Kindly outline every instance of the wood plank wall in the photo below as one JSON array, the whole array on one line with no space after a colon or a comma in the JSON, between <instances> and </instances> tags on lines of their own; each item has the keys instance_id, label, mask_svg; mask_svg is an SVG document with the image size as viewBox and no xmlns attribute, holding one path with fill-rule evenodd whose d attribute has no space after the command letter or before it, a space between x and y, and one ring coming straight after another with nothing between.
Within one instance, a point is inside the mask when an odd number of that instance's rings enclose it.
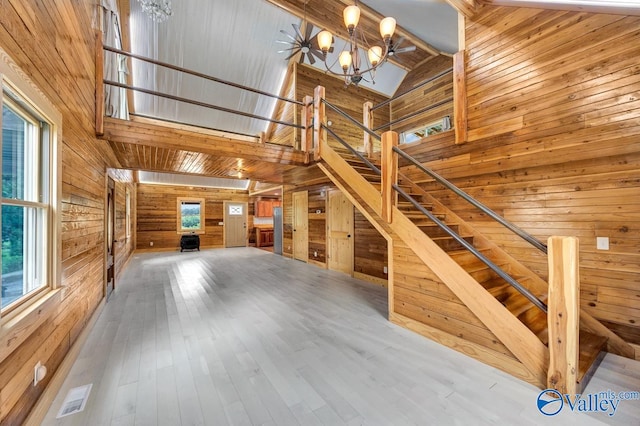
<instances>
[{"instance_id":1,"label":"wood plank wall","mask_svg":"<svg viewBox=\"0 0 640 426\"><path fill-rule=\"evenodd\" d=\"M640 53L640 17L490 6L484 5L466 28L469 131L500 126L521 119L521 129L491 137L482 138L457 147L451 134L406 148L409 152L497 212L543 241L552 235L578 236L580 243L581 306L631 342L640 343L640 173L639 114L640 67L636 58ZM546 258L463 202L440 191L430 183L424 183L425 188L436 190L436 196L541 276L547 278ZM596 249L596 237L609 237L610 249L606 251ZM404 171L418 180L423 179L414 169L405 166Z\"/></svg>"},{"instance_id":2,"label":"wood plank wall","mask_svg":"<svg viewBox=\"0 0 640 426\"><path fill-rule=\"evenodd\" d=\"M136 185L133 178L133 172L129 170L115 169L108 169L108 174L115 182L115 187L116 201L115 208L116 212L115 217L115 222L114 235L116 242L114 245L116 276L116 281L128 262L136 246L135 242L136 238ZM126 220L126 193L128 189L130 196L130 235L127 237Z\"/></svg>"},{"instance_id":3,"label":"wood plank wall","mask_svg":"<svg viewBox=\"0 0 640 426\"><path fill-rule=\"evenodd\" d=\"M308 191L309 209L309 243L308 248L309 262L321 267L327 267L326 250L327 237L326 204L328 191L336 188L318 167L310 166L306 168L300 167L285 175L285 181L298 183L294 185L286 185L283 197L283 255L293 258L292 245L292 225L293 221L292 194L298 191ZM364 275L377 283L382 283L387 280L387 275L383 272L387 262L387 242L356 208L354 223L354 272Z\"/></svg>"},{"instance_id":4,"label":"wood plank wall","mask_svg":"<svg viewBox=\"0 0 640 426\"><path fill-rule=\"evenodd\" d=\"M224 241L223 226L218 223L224 221L224 201L249 202L248 191L198 187L190 187L165 185L137 184L137 249L170 250L176 250L180 248L180 235L177 231L177 199L181 197L205 199L205 233L200 235L200 247L223 247ZM250 205L247 228L253 229L253 209ZM153 246L149 245L153 241Z\"/></svg>"},{"instance_id":5,"label":"wood plank wall","mask_svg":"<svg viewBox=\"0 0 640 426\"><path fill-rule=\"evenodd\" d=\"M300 132L293 127L280 124L272 123L269 127L266 137L268 142L278 144L300 148ZM295 123L296 117L300 118L297 110L300 106L290 102L278 100L276 106L273 118L288 123ZM291 63L287 71L287 75L281 96L288 99L296 99L296 75L297 63Z\"/></svg>"},{"instance_id":6,"label":"wood plank wall","mask_svg":"<svg viewBox=\"0 0 640 426\"><path fill-rule=\"evenodd\" d=\"M95 139L94 118L95 65L94 60L94 30L92 26L95 5L93 1L21 0L0 1L0 45L35 84L61 112L63 117L62 160L62 300L39 327L21 344L13 349L10 343L5 349L6 356L0 359L0 423L4 425L20 425L50 381L64 357L103 298L104 284L104 223L106 168L120 166L107 143ZM48 367L47 377L35 387L32 383L33 367L38 360ZM130 248L124 248L118 261L121 265L130 253Z\"/></svg>"},{"instance_id":7,"label":"wood plank wall","mask_svg":"<svg viewBox=\"0 0 640 426\"><path fill-rule=\"evenodd\" d=\"M363 119L363 105L367 100L377 104L387 99L384 95L379 94L365 88L351 85L346 87L342 78L337 78L308 66L302 65L297 67L297 76L296 99L301 100L306 96L313 96L315 87L324 86L326 90L326 100L362 123ZM359 128L342 117L337 113L329 108L326 109L327 120L332 122L331 129L341 138L359 150L363 152L363 131ZM380 117L389 117L389 105L376 110L376 114ZM331 146L341 146L339 142L329 135L327 140ZM375 150L379 151L379 140L374 140ZM299 139L299 129L295 139ZM302 122L299 116L297 122ZM389 122L387 118L384 122Z\"/></svg>"},{"instance_id":8,"label":"wood plank wall","mask_svg":"<svg viewBox=\"0 0 640 426\"><path fill-rule=\"evenodd\" d=\"M453 73L441 77L391 102L391 118L389 122L405 118L413 112L453 97ZM419 84L448 69L452 68L453 64L452 58L444 55L439 55L423 62L420 66L408 73L395 94L405 93ZM390 128L399 133L428 125L441 120L446 116L453 117L453 102L448 102L440 106L402 121ZM383 118L378 119L379 115L377 110L374 114L376 125L384 124Z\"/></svg>"}]
</instances>

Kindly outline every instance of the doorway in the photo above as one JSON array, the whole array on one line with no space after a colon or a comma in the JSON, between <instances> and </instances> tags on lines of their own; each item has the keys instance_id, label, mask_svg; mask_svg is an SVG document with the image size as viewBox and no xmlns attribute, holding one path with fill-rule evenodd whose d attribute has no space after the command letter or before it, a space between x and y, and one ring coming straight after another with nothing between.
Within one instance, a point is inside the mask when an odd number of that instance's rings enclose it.
<instances>
[{"instance_id":1,"label":"doorway","mask_svg":"<svg viewBox=\"0 0 640 426\"><path fill-rule=\"evenodd\" d=\"M338 271L351 275L353 274L354 256L354 206L344 194L339 190L331 190L328 194L327 216L328 260L328 269Z\"/></svg>"},{"instance_id":2,"label":"doorway","mask_svg":"<svg viewBox=\"0 0 640 426\"><path fill-rule=\"evenodd\" d=\"M293 215L293 258L300 261L308 262L308 191L301 191L292 193Z\"/></svg>"},{"instance_id":3,"label":"doorway","mask_svg":"<svg viewBox=\"0 0 640 426\"><path fill-rule=\"evenodd\" d=\"M105 284L105 296L108 301L115 287L115 204L115 181L110 177L108 177L107 186L106 213L105 211L106 219L105 241L106 243Z\"/></svg>"},{"instance_id":4,"label":"doorway","mask_svg":"<svg viewBox=\"0 0 640 426\"><path fill-rule=\"evenodd\" d=\"M246 247L247 243L247 203L231 202L224 202L224 246L228 248L233 247Z\"/></svg>"}]
</instances>

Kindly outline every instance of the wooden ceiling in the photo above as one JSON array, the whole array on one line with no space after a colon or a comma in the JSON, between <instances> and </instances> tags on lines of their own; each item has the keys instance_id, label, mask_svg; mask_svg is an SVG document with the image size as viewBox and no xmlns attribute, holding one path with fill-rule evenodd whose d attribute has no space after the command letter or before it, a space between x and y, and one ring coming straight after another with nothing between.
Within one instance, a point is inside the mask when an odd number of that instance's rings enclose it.
<instances>
[{"instance_id":1,"label":"wooden ceiling","mask_svg":"<svg viewBox=\"0 0 640 426\"><path fill-rule=\"evenodd\" d=\"M122 167L126 169L172 173L191 174L227 178L240 178L265 182L282 183L283 174L297 166L304 166L304 155L286 146L258 143L222 136L217 132L184 125L176 126L171 123L149 120L142 122L105 118L103 138L109 143Z\"/></svg>"},{"instance_id":2,"label":"wooden ceiling","mask_svg":"<svg viewBox=\"0 0 640 426\"><path fill-rule=\"evenodd\" d=\"M102 138L108 141L122 167L126 169L211 176L215 177L248 179L265 182L282 183L284 174L299 166L304 166L304 156L289 147L267 144L257 144L255 138L244 138L211 132L195 127L176 125L168 122L139 119L125 121L106 118L104 125L105 130ZM343 25L342 12L345 6L353 4L353 0L305 0L289 0L267 0L301 18L305 18L319 28L329 29L336 36L347 38L346 30ZM397 26L395 38L406 37L404 45L416 45L416 51L403 53L401 67L410 70L441 54L438 50L402 28ZM361 13L360 27L368 40L380 39L378 23L383 16L360 3ZM124 16L128 15L130 0L119 0ZM129 41L125 36L124 45L129 46ZM454 0L465 3L470 0Z\"/></svg>"},{"instance_id":3,"label":"wooden ceiling","mask_svg":"<svg viewBox=\"0 0 640 426\"><path fill-rule=\"evenodd\" d=\"M354 4L353 0L306 0L306 15L304 0L267 0L272 3L303 19L305 18L316 27L329 30L335 36L348 40L348 34L343 22L343 11L346 6ZM400 37L407 38L403 45L416 45L416 50L412 52L406 52L402 54L402 63L398 63L390 59L390 61L403 68L410 70L414 68L420 63L434 56L438 56L440 52L435 48L404 29L398 26L394 37L395 41ZM361 11L361 19L358 27L364 34L367 40L380 40L378 22L385 17L363 4L359 3Z\"/></svg>"}]
</instances>

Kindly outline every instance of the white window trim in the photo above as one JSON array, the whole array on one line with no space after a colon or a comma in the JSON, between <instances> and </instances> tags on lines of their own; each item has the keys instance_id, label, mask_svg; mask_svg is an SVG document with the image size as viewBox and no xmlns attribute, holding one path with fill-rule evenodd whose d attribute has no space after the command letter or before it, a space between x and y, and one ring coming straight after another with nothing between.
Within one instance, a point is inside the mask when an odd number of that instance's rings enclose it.
<instances>
[{"instance_id":1,"label":"white window trim","mask_svg":"<svg viewBox=\"0 0 640 426\"><path fill-rule=\"evenodd\" d=\"M52 148L49 158L49 177L46 181L50 187L46 190L50 197L47 222L48 260L48 269L46 275L48 285L27 297L8 312L0 315L0 346L4 348L0 353L0 361L9 353L23 342L31 333L27 330L34 329L41 323L60 301L59 293L62 269L61 264L61 222L59 214L61 210L61 188L62 124L62 115L54 105L5 52L0 47L0 83L29 104L29 108L49 123ZM2 88L0 92L0 106L4 97ZM21 333L14 333L13 329L21 329Z\"/></svg>"}]
</instances>

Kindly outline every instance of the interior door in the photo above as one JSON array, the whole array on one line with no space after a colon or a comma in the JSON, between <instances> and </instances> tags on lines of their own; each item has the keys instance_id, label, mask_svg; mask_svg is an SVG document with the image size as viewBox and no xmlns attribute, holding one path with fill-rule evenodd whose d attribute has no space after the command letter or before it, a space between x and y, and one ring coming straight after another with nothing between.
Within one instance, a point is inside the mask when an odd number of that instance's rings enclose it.
<instances>
[{"instance_id":1,"label":"interior door","mask_svg":"<svg viewBox=\"0 0 640 426\"><path fill-rule=\"evenodd\" d=\"M342 192L338 190L333 190L328 193L328 210L327 227L329 256L328 257L328 268L332 270L343 272L351 275L353 273L354 257L354 206Z\"/></svg>"},{"instance_id":2,"label":"interior door","mask_svg":"<svg viewBox=\"0 0 640 426\"><path fill-rule=\"evenodd\" d=\"M292 193L293 203L293 258L299 260L306 262L308 261L308 191L300 191Z\"/></svg>"},{"instance_id":3,"label":"interior door","mask_svg":"<svg viewBox=\"0 0 640 426\"><path fill-rule=\"evenodd\" d=\"M224 207L225 211L224 216L225 247L245 247L247 243L247 203L225 202Z\"/></svg>"},{"instance_id":4,"label":"interior door","mask_svg":"<svg viewBox=\"0 0 640 426\"><path fill-rule=\"evenodd\" d=\"M115 181L110 177L108 177L107 188L106 211L106 219L105 223L106 229L105 236L106 250L105 279L106 277L105 290L105 294L107 301L115 288L115 205Z\"/></svg>"}]
</instances>

